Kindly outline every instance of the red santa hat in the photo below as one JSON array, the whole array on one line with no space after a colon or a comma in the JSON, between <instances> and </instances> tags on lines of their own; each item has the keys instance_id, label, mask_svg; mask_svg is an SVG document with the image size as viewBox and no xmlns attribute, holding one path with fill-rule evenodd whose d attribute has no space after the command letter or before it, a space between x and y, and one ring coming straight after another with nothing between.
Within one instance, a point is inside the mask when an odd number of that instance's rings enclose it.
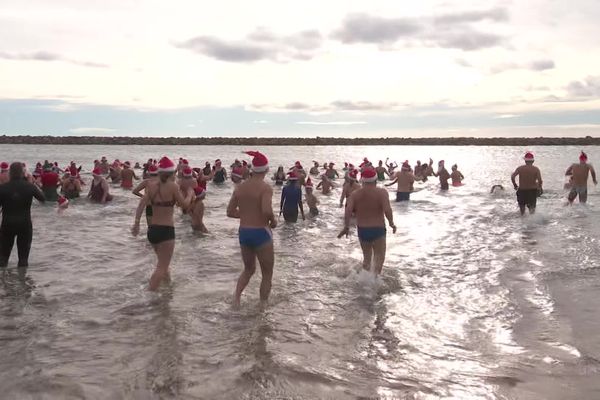
<instances>
[{"instance_id":1,"label":"red santa hat","mask_svg":"<svg viewBox=\"0 0 600 400\"><path fill-rule=\"evenodd\" d=\"M65 208L68 206L69 202L69 200L65 197L61 195L58 199L57 201L60 208Z\"/></svg>"},{"instance_id":2,"label":"red santa hat","mask_svg":"<svg viewBox=\"0 0 600 400\"><path fill-rule=\"evenodd\" d=\"M524 156L524 159L526 162L529 161L533 162L535 159L533 153L529 151L527 151Z\"/></svg>"},{"instance_id":3,"label":"red santa hat","mask_svg":"<svg viewBox=\"0 0 600 400\"><path fill-rule=\"evenodd\" d=\"M93 169L92 174L92 175L96 177L97 176L99 177L103 175L102 172L102 170L98 167L97 167Z\"/></svg>"},{"instance_id":4,"label":"red santa hat","mask_svg":"<svg viewBox=\"0 0 600 400\"><path fill-rule=\"evenodd\" d=\"M362 171L361 176L361 181L365 183L373 183L377 181L377 173L375 169L371 168L367 168Z\"/></svg>"},{"instance_id":5,"label":"red santa hat","mask_svg":"<svg viewBox=\"0 0 600 400\"><path fill-rule=\"evenodd\" d=\"M176 169L176 165L168 157L164 156L159 160L158 167L158 171L159 173L164 172L174 172Z\"/></svg>"},{"instance_id":6,"label":"red santa hat","mask_svg":"<svg viewBox=\"0 0 600 400\"><path fill-rule=\"evenodd\" d=\"M313 184L310 177L306 180L305 185L306 189L313 189Z\"/></svg>"},{"instance_id":7,"label":"red santa hat","mask_svg":"<svg viewBox=\"0 0 600 400\"><path fill-rule=\"evenodd\" d=\"M581 152L581 153L579 157L580 162L587 162L588 158L586 153L582 151Z\"/></svg>"},{"instance_id":8,"label":"red santa hat","mask_svg":"<svg viewBox=\"0 0 600 400\"><path fill-rule=\"evenodd\" d=\"M0 163L0 170L3 171L7 171L9 168L9 164L7 162L4 162Z\"/></svg>"},{"instance_id":9,"label":"red santa hat","mask_svg":"<svg viewBox=\"0 0 600 400\"><path fill-rule=\"evenodd\" d=\"M402 165L401 170L406 171L410 171L411 168L407 159L406 161L404 161Z\"/></svg>"},{"instance_id":10,"label":"red santa hat","mask_svg":"<svg viewBox=\"0 0 600 400\"><path fill-rule=\"evenodd\" d=\"M192 177L193 173L192 169L189 167L185 167L182 172L183 176L186 177Z\"/></svg>"},{"instance_id":11,"label":"red santa hat","mask_svg":"<svg viewBox=\"0 0 600 400\"><path fill-rule=\"evenodd\" d=\"M231 172L232 177L242 178L243 177L242 168L240 167L234 167L232 170L232 174Z\"/></svg>"},{"instance_id":12,"label":"red santa hat","mask_svg":"<svg viewBox=\"0 0 600 400\"><path fill-rule=\"evenodd\" d=\"M354 181L358 181L358 170L354 169L352 170L350 170L348 174L348 178Z\"/></svg>"},{"instance_id":13,"label":"red santa hat","mask_svg":"<svg viewBox=\"0 0 600 400\"><path fill-rule=\"evenodd\" d=\"M187 159L183 159L182 162L183 165L189 165L189 163Z\"/></svg>"},{"instance_id":14,"label":"red santa hat","mask_svg":"<svg viewBox=\"0 0 600 400\"><path fill-rule=\"evenodd\" d=\"M153 164L148 167L147 172L151 175L157 175L158 173L158 167L154 164Z\"/></svg>"},{"instance_id":15,"label":"red santa hat","mask_svg":"<svg viewBox=\"0 0 600 400\"><path fill-rule=\"evenodd\" d=\"M256 173L262 173L267 172L269 168L268 163L267 157L263 154L257 151L247 151L244 153L253 157L252 162L252 171Z\"/></svg>"},{"instance_id":16,"label":"red santa hat","mask_svg":"<svg viewBox=\"0 0 600 400\"><path fill-rule=\"evenodd\" d=\"M293 171L292 171L288 173L288 180L290 181L294 181L298 180L298 178L297 174Z\"/></svg>"},{"instance_id":17,"label":"red santa hat","mask_svg":"<svg viewBox=\"0 0 600 400\"><path fill-rule=\"evenodd\" d=\"M206 193L206 191L203 187L199 186L195 188L194 187L195 197L197 198L201 198L205 197Z\"/></svg>"}]
</instances>

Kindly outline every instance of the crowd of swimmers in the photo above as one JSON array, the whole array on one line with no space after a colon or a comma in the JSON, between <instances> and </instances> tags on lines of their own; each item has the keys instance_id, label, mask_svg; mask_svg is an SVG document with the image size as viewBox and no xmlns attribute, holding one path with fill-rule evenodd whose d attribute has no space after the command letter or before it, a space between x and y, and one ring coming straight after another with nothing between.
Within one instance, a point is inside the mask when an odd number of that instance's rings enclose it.
<instances>
[{"instance_id":1,"label":"crowd of swimmers","mask_svg":"<svg viewBox=\"0 0 600 400\"><path fill-rule=\"evenodd\" d=\"M282 186L279 213L287 223L319 215L319 201L314 193L319 190L323 196L331 194L338 178L343 180L339 205L343 210L343 228L337 237L348 236L351 226L355 224L363 256L363 268L381 274L386 252L386 221L395 234L396 227L387 189L376 186L378 182L391 181L384 186L396 186L396 202L409 201L415 182L424 182L433 177L439 178L439 188L445 192L451 186L462 186L464 177L455 163L448 172L443 161L439 161L435 170L431 159L426 163L417 162L412 168L407 160L400 165L388 160L371 163L366 157L357 166L347 162L339 172L333 162L321 163L315 161L307 173L299 160L287 169L280 165L271 176L267 156L257 151L247 151L251 161L236 160L226 169L218 159L212 165L207 161L204 167L193 167L183 157L176 162L167 157L147 160L143 165L116 160L110 164L105 157L94 161L91 181L87 184L81 176L82 167L73 162L63 168L54 162L38 162L31 174L24 163L0 163L0 208L3 214L0 229L0 267L6 267L16 238L18 250L18 266L27 266L32 236L30 209L33 197L40 201L57 202L59 210L67 209L70 200L80 196L85 186L90 185L87 196L91 202L104 203L112 200L109 182L118 185L139 197L131 233L139 235L140 222L145 213L148 240L157 256L157 262L149 284L150 290L157 290L162 282L170 280L169 267L175 246L174 209L178 207L189 216L193 230L208 232L203 220L207 183L222 184L229 178L235 186L226 211L227 217L239 219L239 241L244 268L238 279L232 304L239 306L242 293L259 264L262 274L260 297L265 302L270 294L274 260L272 232L279 222L272 208L273 185ZM523 165L519 166L511 176L521 214L527 210L535 212L537 198L543 193L541 172L534 164L534 153L526 152ZM585 153L581 152L578 163L571 165L566 172L569 204L578 197L581 203L586 203L588 175L597 185L596 174ZM504 190L503 186L495 185L491 191Z\"/></svg>"}]
</instances>

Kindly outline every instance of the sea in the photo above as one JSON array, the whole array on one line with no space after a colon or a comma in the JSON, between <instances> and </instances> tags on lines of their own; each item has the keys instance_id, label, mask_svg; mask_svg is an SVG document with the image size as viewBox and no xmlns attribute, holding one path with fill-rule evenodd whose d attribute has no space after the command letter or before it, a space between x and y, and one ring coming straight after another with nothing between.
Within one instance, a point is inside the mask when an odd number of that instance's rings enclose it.
<instances>
[{"instance_id":1,"label":"sea","mask_svg":"<svg viewBox=\"0 0 600 400\"><path fill-rule=\"evenodd\" d=\"M281 223L274 231L275 265L271 297L267 307L259 305L259 270L243 294L240 310L230 307L234 285L242 267L235 220L226 218L226 207L234 184L208 185L205 219L209 234L193 233L188 216L175 212L176 244L171 266L172 281L153 294L146 288L156 260L144 233L134 238L130 232L138 199L129 192L111 185L114 200L106 205L91 204L85 199L73 200L66 211L59 213L55 203L32 206L34 237L29 269L16 268L16 248L8 267L0 271L0 399L260 399L600 399L600 192L591 182L588 204L567 206L564 172L584 149L593 164L600 156L600 147L371 146L357 147L339 146L305 147L286 146L257 148L266 154L274 171L278 165L291 166L297 159L307 168L316 161L359 164L363 158L414 162L445 159L447 168L456 163L465 177L464 185L442 193L435 178L417 185L409 203L391 203L398 232L387 231L387 257L380 278L360 269L362 256L354 228L349 238L335 238L343 226L343 210L339 208L340 180L329 197L318 193L320 215L294 224ZM82 176L89 185L93 160L103 157L141 163L164 155L187 158L194 167L219 158L228 166L235 159L248 159L237 146L105 146L1 145L0 160L25 162L29 168L45 158L64 166L71 161L83 165ZM533 151L545 182L535 215L520 216L510 178L526 150ZM278 211L281 189L274 188L273 206ZM494 184L504 185L504 191L489 192Z\"/></svg>"}]
</instances>

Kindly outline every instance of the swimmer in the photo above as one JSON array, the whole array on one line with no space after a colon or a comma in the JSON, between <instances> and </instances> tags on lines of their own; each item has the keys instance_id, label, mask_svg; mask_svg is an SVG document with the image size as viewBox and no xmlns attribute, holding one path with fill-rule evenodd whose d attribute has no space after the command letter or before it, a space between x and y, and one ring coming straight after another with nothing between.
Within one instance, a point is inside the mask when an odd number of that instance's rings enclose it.
<instances>
[{"instance_id":1,"label":"swimmer","mask_svg":"<svg viewBox=\"0 0 600 400\"><path fill-rule=\"evenodd\" d=\"M504 187L502 185L496 184L491 187L490 194L494 194L497 191L503 192L504 191Z\"/></svg>"},{"instance_id":2,"label":"swimmer","mask_svg":"<svg viewBox=\"0 0 600 400\"><path fill-rule=\"evenodd\" d=\"M112 165L109 169L109 179L110 177L112 183L119 183L121 179L121 172L122 170L120 161L118 159L114 161Z\"/></svg>"},{"instance_id":3,"label":"swimmer","mask_svg":"<svg viewBox=\"0 0 600 400\"><path fill-rule=\"evenodd\" d=\"M194 193L190 190L185 198L181 194L178 186L173 180L176 170L176 165L167 157L163 157L158 164L159 179L148 184L141 202L136 211L135 220L131 233L136 237L139 232L139 223L145 206L149 205L153 207L152 225L148 227L147 237L153 248L157 257L157 263L149 283L149 290L156 292L162 281L170 281L169 265L174 251L175 241L175 233L173 216L175 204L179 205L183 209L188 208Z\"/></svg>"},{"instance_id":4,"label":"swimmer","mask_svg":"<svg viewBox=\"0 0 600 400\"><path fill-rule=\"evenodd\" d=\"M211 165L209 161L205 162L205 166L202 170L204 175L207 176L211 175L212 171Z\"/></svg>"},{"instance_id":5,"label":"swimmer","mask_svg":"<svg viewBox=\"0 0 600 400\"><path fill-rule=\"evenodd\" d=\"M571 175L572 186L568 196L569 204L573 204L574 200L579 196L579 203L587 203L587 184L589 175L591 174L594 185L597 185L596 173L592 165L587 163L588 159L587 154L582 151L579 157L579 164L572 164L566 171L565 175Z\"/></svg>"},{"instance_id":6,"label":"swimmer","mask_svg":"<svg viewBox=\"0 0 600 400\"><path fill-rule=\"evenodd\" d=\"M295 165L291 169L291 171L295 173L297 177L298 181L298 186L304 186L306 177L307 176L306 172L299 161L296 161Z\"/></svg>"},{"instance_id":7,"label":"swimmer","mask_svg":"<svg viewBox=\"0 0 600 400\"><path fill-rule=\"evenodd\" d=\"M6 162L1 162L0 165L0 184L6 183L10 180L9 175L9 164Z\"/></svg>"},{"instance_id":8,"label":"swimmer","mask_svg":"<svg viewBox=\"0 0 600 400\"><path fill-rule=\"evenodd\" d=\"M262 302L267 302L270 293L274 262L274 254L271 230L278 225L272 209L272 199L273 191L271 187L264 182L265 175L268 171L268 158L260 152L253 151L246 153L253 157L252 164L252 175L244 182L235 188L227 208L227 217L240 219L239 240L244 268L238 279L234 294L233 304L236 308L240 306L241 295L255 271L257 257L262 271L262 279L260 287L260 297Z\"/></svg>"},{"instance_id":9,"label":"swimmer","mask_svg":"<svg viewBox=\"0 0 600 400\"><path fill-rule=\"evenodd\" d=\"M72 175L70 171L67 171L64 178L61 183L61 191L65 198L70 199L78 198L82 189L81 184L79 179Z\"/></svg>"},{"instance_id":10,"label":"swimmer","mask_svg":"<svg viewBox=\"0 0 600 400\"><path fill-rule=\"evenodd\" d=\"M243 178L243 170L240 162L240 165L237 165L232 168L231 177L232 182L235 184L242 182Z\"/></svg>"},{"instance_id":11,"label":"swimmer","mask_svg":"<svg viewBox=\"0 0 600 400\"><path fill-rule=\"evenodd\" d=\"M146 189L149 184L158 180L158 168L156 164L151 164L147 169L147 178L142 181L137 187L133 189L132 193L140 198L140 204L143 203L142 200L144 196L141 193L141 191ZM152 218L153 210L151 205L145 205L145 211L148 228L152 223Z\"/></svg>"},{"instance_id":12,"label":"swimmer","mask_svg":"<svg viewBox=\"0 0 600 400\"><path fill-rule=\"evenodd\" d=\"M18 257L18 267L27 267L30 250L33 236L32 233L31 204L34 197L40 202L43 203L45 199L43 194L38 187L25 180L23 163L15 162L9 166L9 182L0 185L0 208L2 211L2 220L0 224L0 267L6 267L16 238Z\"/></svg>"},{"instance_id":13,"label":"swimmer","mask_svg":"<svg viewBox=\"0 0 600 400\"><path fill-rule=\"evenodd\" d=\"M379 160L378 165L375 169L377 173L378 177L378 181L385 181L387 175L388 178L390 178L390 174L389 174L387 169L383 165L383 161L381 160Z\"/></svg>"},{"instance_id":14,"label":"swimmer","mask_svg":"<svg viewBox=\"0 0 600 400\"><path fill-rule=\"evenodd\" d=\"M110 166L105 156L102 156L102 157L98 166L100 169L102 175L108 175L110 168Z\"/></svg>"},{"instance_id":15,"label":"swimmer","mask_svg":"<svg viewBox=\"0 0 600 400\"><path fill-rule=\"evenodd\" d=\"M139 162L136 162L134 166L134 169L142 169L142 167Z\"/></svg>"},{"instance_id":16,"label":"swimmer","mask_svg":"<svg viewBox=\"0 0 600 400\"><path fill-rule=\"evenodd\" d=\"M353 170L349 172L345 178L345 182L343 185L342 193L340 199L340 208L344 208L344 203L354 191L360 189L360 185L358 183L358 170Z\"/></svg>"},{"instance_id":17,"label":"swimmer","mask_svg":"<svg viewBox=\"0 0 600 400\"><path fill-rule=\"evenodd\" d=\"M398 167L398 164L395 162L388 163L389 158L386 158L385 164L388 169L388 176L391 178L394 174L395 169Z\"/></svg>"},{"instance_id":18,"label":"swimmer","mask_svg":"<svg viewBox=\"0 0 600 400\"><path fill-rule=\"evenodd\" d=\"M448 180L449 178L450 180L450 175L446 169L444 160L440 160L438 163L438 169L437 173L433 172L433 176L438 177L440 183L440 187L442 191L446 191L449 189Z\"/></svg>"},{"instance_id":19,"label":"swimmer","mask_svg":"<svg viewBox=\"0 0 600 400\"><path fill-rule=\"evenodd\" d=\"M286 177L283 166L280 165L277 170L273 177L273 181L274 180L276 185L279 186L283 185L283 184L286 179Z\"/></svg>"},{"instance_id":20,"label":"swimmer","mask_svg":"<svg viewBox=\"0 0 600 400\"><path fill-rule=\"evenodd\" d=\"M322 174L321 177L321 181L317 186L317 190L321 189L323 195L327 195L330 194L333 187L333 184L326 174Z\"/></svg>"},{"instance_id":21,"label":"swimmer","mask_svg":"<svg viewBox=\"0 0 600 400\"><path fill-rule=\"evenodd\" d=\"M316 176L319 175L319 164L317 161L313 161L313 166L309 171L310 175Z\"/></svg>"},{"instance_id":22,"label":"swimmer","mask_svg":"<svg viewBox=\"0 0 600 400\"><path fill-rule=\"evenodd\" d=\"M242 180L245 180L249 178L250 176L250 170L248 166L248 163L245 159L242 163Z\"/></svg>"},{"instance_id":23,"label":"swimmer","mask_svg":"<svg viewBox=\"0 0 600 400\"><path fill-rule=\"evenodd\" d=\"M186 196L189 191L193 191L197 186L198 188L198 183L196 179L194 179L192 167L191 169L189 166L185 166L181 172L182 176L178 183L179 183L179 188L182 196Z\"/></svg>"},{"instance_id":24,"label":"swimmer","mask_svg":"<svg viewBox=\"0 0 600 400\"><path fill-rule=\"evenodd\" d=\"M454 164L451 168L452 172L450 175L450 177L452 181L452 186L459 187L457 186L462 186L462 182L464 178L463 174L459 171L458 170L457 164Z\"/></svg>"},{"instance_id":25,"label":"swimmer","mask_svg":"<svg viewBox=\"0 0 600 400\"><path fill-rule=\"evenodd\" d=\"M131 165L129 161L126 161L123 166L123 168L121 171L121 187L125 189L132 189L133 187L133 180L139 180L139 177L135 174L135 170L131 169Z\"/></svg>"},{"instance_id":26,"label":"swimmer","mask_svg":"<svg viewBox=\"0 0 600 400\"><path fill-rule=\"evenodd\" d=\"M298 216L298 208L304 221L305 219L302 200L302 192L300 187L298 184L298 177L294 171L288 172L288 185L283 188L281 198L279 215L283 214L285 221L294 223L297 222Z\"/></svg>"},{"instance_id":27,"label":"swimmer","mask_svg":"<svg viewBox=\"0 0 600 400\"><path fill-rule=\"evenodd\" d=\"M42 190L47 201L57 201L58 197L57 189L60 185L60 178L58 174L53 170L52 164L47 164L44 168L43 174L42 172L41 176L41 180Z\"/></svg>"},{"instance_id":28,"label":"swimmer","mask_svg":"<svg viewBox=\"0 0 600 400\"><path fill-rule=\"evenodd\" d=\"M393 215L387 190L376 187L377 173L373 168L366 168L361 175L362 187L352 193L348 200L344 218L344 227L337 237L348 236L351 218L354 212L356 217L359 240L363 253L363 269L371 271L371 262L374 261L374 272L377 276L381 273L386 254L386 239L385 216L394 233L396 233L396 227L393 220Z\"/></svg>"},{"instance_id":29,"label":"swimmer","mask_svg":"<svg viewBox=\"0 0 600 400\"><path fill-rule=\"evenodd\" d=\"M520 166L515 170L511 176L511 180L515 189L518 203L521 215L524 215L526 206L531 214L535 213L537 198L541 190L542 192L542 179L540 169L532 165L535 161L533 153L527 151L524 157L525 165ZM517 175L519 178L519 185L517 185L516 180Z\"/></svg>"},{"instance_id":30,"label":"swimmer","mask_svg":"<svg viewBox=\"0 0 600 400\"><path fill-rule=\"evenodd\" d=\"M313 217L317 216L319 213L317 206L319 203L318 199L314 196L313 191L313 186L312 182L310 178L308 178L305 184L306 200L307 207L309 208L309 215Z\"/></svg>"},{"instance_id":31,"label":"swimmer","mask_svg":"<svg viewBox=\"0 0 600 400\"><path fill-rule=\"evenodd\" d=\"M396 202L405 201L409 201L411 192L415 189L413 186L415 181L415 177L411 170L409 163L406 160L402 165L401 170L393 175L394 181L384 186L388 187L397 183Z\"/></svg>"},{"instance_id":32,"label":"swimmer","mask_svg":"<svg viewBox=\"0 0 600 400\"><path fill-rule=\"evenodd\" d=\"M332 162L330 162L327 169L325 173L326 173L327 178L331 180L338 178L339 178L339 174L338 174L337 170L334 169L334 165L336 165Z\"/></svg>"},{"instance_id":33,"label":"swimmer","mask_svg":"<svg viewBox=\"0 0 600 400\"><path fill-rule=\"evenodd\" d=\"M97 168L92 171L93 178L92 182L90 186L90 190L87 196L92 202L97 203L105 204L107 202L112 200L112 197L109 193L109 188L108 184L106 180L103 176L101 168Z\"/></svg>"},{"instance_id":34,"label":"swimmer","mask_svg":"<svg viewBox=\"0 0 600 400\"><path fill-rule=\"evenodd\" d=\"M430 157L429 163L427 164L422 164L421 167L419 176L421 177L422 182L425 182L429 179L427 178L434 175L433 167L433 161Z\"/></svg>"},{"instance_id":35,"label":"swimmer","mask_svg":"<svg viewBox=\"0 0 600 400\"><path fill-rule=\"evenodd\" d=\"M226 169L222 167L221 159L217 159L213 168L213 176L212 181L217 184L220 184L224 183L227 178L227 174Z\"/></svg>"},{"instance_id":36,"label":"swimmer","mask_svg":"<svg viewBox=\"0 0 600 400\"><path fill-rule=\"evenodd\" d=\"M205 208L203 201L205 197L206 193L205 189L201 187L196 187L194 190L195 195L190 208L189 212L191 216L191 222L193 231L199 231L203 233L208 233L208 230L204 224L203 219Z\"/></svg>"}]
</instances>

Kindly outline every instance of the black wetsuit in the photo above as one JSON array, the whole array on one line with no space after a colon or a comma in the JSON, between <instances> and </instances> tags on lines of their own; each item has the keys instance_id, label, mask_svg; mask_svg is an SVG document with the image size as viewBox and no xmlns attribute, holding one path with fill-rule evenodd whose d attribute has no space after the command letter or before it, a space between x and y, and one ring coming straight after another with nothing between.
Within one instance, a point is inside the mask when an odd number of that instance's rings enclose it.
<instances>
[{"instance_id":1,"label":"black wetsuit","mask_svg":"<svg viewBox=\"0 0 600 400\"><path fill-rule=\"evenodd\" d=\"M2 221L0 227L0 267L6 267L14 244L15 236L17 240L18 256L18 265L23 267L28 266L28 260L32 239L32 225L30 211L33 197L44 203L45 198L42 192L34 185L24 180L12 180L0 186L0 206L2 209Z\"/></svg>"}]
</instances>

